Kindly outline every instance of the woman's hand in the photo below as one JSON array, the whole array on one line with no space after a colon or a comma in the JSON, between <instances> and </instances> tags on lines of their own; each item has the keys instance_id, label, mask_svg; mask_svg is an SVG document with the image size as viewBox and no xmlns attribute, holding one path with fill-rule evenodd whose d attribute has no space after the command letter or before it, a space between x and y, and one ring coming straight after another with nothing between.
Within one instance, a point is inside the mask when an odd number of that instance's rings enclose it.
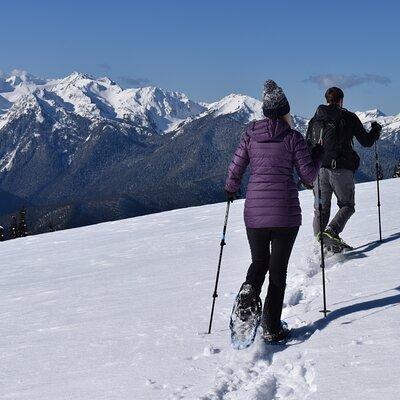
<instances>
[{"instance_id":1,"label":"woman's hand","mask_svg":"<svg viewBox=\"0 0 400 400\"><path fill-rule=\"evenodd\" d=\"M225 191L226 197L228 202L232 202L237 199L236 192L235 193L227 191L226 189Z\"/></svg>"}]
</instances>

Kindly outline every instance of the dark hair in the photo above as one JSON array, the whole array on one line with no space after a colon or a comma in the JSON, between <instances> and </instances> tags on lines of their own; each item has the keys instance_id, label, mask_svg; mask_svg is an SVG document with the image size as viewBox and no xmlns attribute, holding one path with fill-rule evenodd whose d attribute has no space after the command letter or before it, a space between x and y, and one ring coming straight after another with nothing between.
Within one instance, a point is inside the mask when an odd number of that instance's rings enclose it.
<instances>
[{"instance_id":1,"label":"dark hair","mask_svg":"<svg viewBox=\"0 0 400 400\"><path fill-rule=\"evenodd\" d=\"M344 97L344 93L340 88L336 87L332 87L326 90L325 97L328 104L338 104Z\"/></svg>"}]
</instances>

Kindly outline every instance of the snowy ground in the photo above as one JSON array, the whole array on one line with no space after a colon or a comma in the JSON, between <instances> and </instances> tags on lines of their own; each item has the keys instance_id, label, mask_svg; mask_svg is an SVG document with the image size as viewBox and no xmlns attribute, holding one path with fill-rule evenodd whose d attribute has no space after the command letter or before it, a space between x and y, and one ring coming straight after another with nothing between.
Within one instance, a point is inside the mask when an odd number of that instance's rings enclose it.
<instances>
[{"instance_id":1,"label":"snowy ground","mask_svg":"<svg viewBox=\"0 0 400 400\"><path fill-rule=\"evenodd\" d=\"M179 210L0 243L0 398L37 400L164 399L263 399L377 399L399 399L400 340L399 336L400 272L398 260L400 253L400 180L382 181L382 201L384 244L377 244L377 215L374 183L357 185L357 212L342 236L357 248L344 256L327 260L327 293L329 307L332 311L324 321L319 311L321 304L321 276L311 234L312 200L310 191L301 193L304 221L290 263L284 316L298 340L287 346L266 346L258 338L251 349L236 352L230 348L228 320L234 296L242 281L249 263L249 253L242 217L243 201L234 202L230 218L212 335L206 335L225 207L221 204Z\"/></svg>"}]
</instances>

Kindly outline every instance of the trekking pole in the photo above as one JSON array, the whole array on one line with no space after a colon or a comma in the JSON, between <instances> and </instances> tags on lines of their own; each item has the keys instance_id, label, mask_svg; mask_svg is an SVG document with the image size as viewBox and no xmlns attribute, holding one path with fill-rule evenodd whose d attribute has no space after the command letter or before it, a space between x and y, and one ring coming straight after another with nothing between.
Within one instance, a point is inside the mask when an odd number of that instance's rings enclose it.
<instances>
[{"instance_id":1,"label":"trekking pole","mask_svg":"<svg viewBox=\"0 0 400 400\"><path fill-rule=\"evenodd\" d=\"M380 188L379 184L380 178L380 168L376 140L375 142L375 147L374 145L375 151L375 158L376 174L377 194L377 203L378 211L379 231L379 239L381 243L382 241L382 237L381 216L381 212L380 205L381 207L380 198Z\"/></svg>"},{"instance_id":2,"label":"trekking pole","mask_svg":"<svg viewBox=\"0 0 400 400\"><path fill-rule=\"evenodd\" d=\"M318 171L318 179L317 183L318 187L318 203L320 223L320 239L321 261L322 276L323 292L323 308L320 312L324 313L324 317L326 317L327 313L331 311L327 310L326 303L326 296L325 273L325 258L324 253L323 236L323 232L322 209L322 200L320 180L320 175Z\"/></svg>"},{"instance_id":3,"label":"trekking pole","mask_svg":"<svg viewBox=\"0 0 400 400\"><path fill-rule=\"evenodd\" d=\"M223 252L223 248L226 244L225 240L225 236L227 227L228 218L230 206L230 201L228 200L227 202L225 216L222 236L220 244L220 249L219 258L216 277L214 292L212 297L213 297L211 313L210 319L209 326L208 334L211 334L212 323L214 312L215 303L218 296L217 290L218 286L220 271L222 256Z\"/></svg>"}]
</instances>

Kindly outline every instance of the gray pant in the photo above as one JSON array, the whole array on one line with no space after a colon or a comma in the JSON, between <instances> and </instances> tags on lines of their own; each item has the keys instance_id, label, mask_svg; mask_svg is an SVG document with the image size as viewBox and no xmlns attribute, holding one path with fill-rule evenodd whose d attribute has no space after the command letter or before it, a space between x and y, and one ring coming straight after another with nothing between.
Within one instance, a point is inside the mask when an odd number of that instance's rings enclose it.
<instances>
[{"instance_id":1,"label":"gray pant","mask_svg":"<svg viewBox=\"0 0 400 400\"><path fill-rule=\"evenodd\" d=\"M342 232L347 222L355 211L355 193L354 172L346 169L335 169L321 168L319 173L321 188L322 210L322 227L324 231L328 225L338 234ZM318 191L318 178L314 183L314 219L313 224L314 234L317 235L320 231L320 223ZM331 201L333 192L337 199L337 204L339 209L333 219L329 222L331 207Z\"/></svg>"}]
</instances>

